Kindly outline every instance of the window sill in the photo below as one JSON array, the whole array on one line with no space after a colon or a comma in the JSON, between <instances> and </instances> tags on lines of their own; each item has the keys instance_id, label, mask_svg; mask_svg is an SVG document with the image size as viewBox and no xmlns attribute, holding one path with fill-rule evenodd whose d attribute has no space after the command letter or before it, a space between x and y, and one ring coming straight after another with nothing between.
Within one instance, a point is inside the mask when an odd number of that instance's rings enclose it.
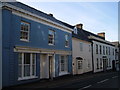
<instances>
[{"instance_id":1,"label":"window sill","mask_svg":"<svg viewBox=\"0 0 120 90\"><path fill-rule=\"evenodd\" d=\"M64 46L67 48L69 48L69 46Z\"/></svg>"},{"instance_id":2,"label":"window sill","mask_svg":"<svg viewBox=\"0 0 120 90\"><path fill-rule=\"evenodd\" d=\"M61 71L59 72L59 76L60 76L64 75L69 74L68 71Z\"/></svg>"},{"instance_id":3,"label":"window sill","mask_svg":"<svg viewBox=\"0 0 120 90\"><path fill-rule=\"evenodd\" d=\"M21 39L20 40L20 41L27 42L29 42L29 40Z\"/></svg>"},{"instance_id":4,"label":"window sill","mask_svg":"<svg viewBox=\"0 0 120 90\"><path fill-rule=\"evenodd\" d=\"M52 46L56 46L53 44L48 44L48 45Z\"/></svg>"},{"instance_id":5,"label":"window sill","mask_svg":"<svg viewBox=\"0 0 120 90\"><path fill-rule=\"evenodd\" d=\"M32 77L28 77L18 78L18 81L25 80L34 79L39 77L37 76L30 76Z\"/></svg>"}]
</instances>

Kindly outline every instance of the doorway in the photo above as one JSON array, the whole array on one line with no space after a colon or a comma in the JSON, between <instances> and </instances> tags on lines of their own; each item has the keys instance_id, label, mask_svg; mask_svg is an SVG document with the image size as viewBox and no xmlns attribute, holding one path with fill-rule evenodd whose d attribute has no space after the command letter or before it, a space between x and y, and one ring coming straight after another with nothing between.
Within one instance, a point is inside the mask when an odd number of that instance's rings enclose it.
<instances>
[{"instance_id":1,"label":"doorway","mask_svg":"<svg viewBox=\"0 0 120 90\"><path fill-rule=\"evenodd\" d=\"M49 55L51 56L48 56L49 64L49 78L52 79L53 79L53 55Z\"/></svg>"},{"instance_id":2,"label":"doorway","mask_svg":"<svg viewBox=\"0 0 120 90\"><path fill-rule=\"evenodd\" d=\"M82 74L83 72L83 59L80 57L76 57L76 63L77 61L76 65L76 69L77 71L76 70L77 74Z\"/></svg>"},{"instance_id":3,"label":"doorway","mask_svg":"<svg viewBox=\"0 0 120 90\"><path fill-rule=\"evenodd\" d=\"M106 71L107 69L107 59L105 58L103 58L103 71Z\"/></svg>"}]
</instances>

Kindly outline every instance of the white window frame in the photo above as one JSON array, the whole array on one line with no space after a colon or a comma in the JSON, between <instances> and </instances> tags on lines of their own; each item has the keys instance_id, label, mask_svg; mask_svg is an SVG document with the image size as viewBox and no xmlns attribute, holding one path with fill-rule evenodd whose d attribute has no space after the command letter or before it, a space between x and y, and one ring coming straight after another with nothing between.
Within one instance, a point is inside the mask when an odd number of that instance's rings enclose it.
<instances>
[{"instance_id":1,"label":"white window frame","mask_svg":"<svg viewBox=\"0 0 120 90\"><path fill-rule=\"evenodd\" d=\"M68 59L67 55L62 55L60 55L60 68L60 72L68 72ZM61 68L63 68L61 64L61 57L63 56L64 58L64 70L65 71L61 70Z\"/></svg>"},{"instance_id":2,"label":"white window frame","mask_svg":"<svg viewBox=\"0 0 120 90\"><path fill-rule=\"evenodd\" d=\"M69 47L69 35L66 34L65 36L65 47ZM68 44L67 46L66 44L67 42Z\"/></svg>"},{"instance_id":3,"label":"white window frame","mask_svg":"<svg viewBox=\"0 0 120 90\"><path fill-rule=\"evenodd\" d=\"M18 75L18 80L23 80L28 79L37 78L36 75L36 54L34 53L28 53L30 54L30 76L24 76L24 64L25 66L24 61L24 54L26 53L23 53L19 52L22 54L22 58L21 71L22 69L21 74L22 74L20 78ZM34 71L35 71L34 75L32 75L33 71L32 67L33 63L32 62L33 58L33 54L35 55L35 59L34 57L35 61L34 63L35 67L34 65ZM18 73L19 71L19 61L18 63ZM18 74L19 76L19 73Z\"/></svg>"},{"instance_id":4,"label":"white window frame","mask_svg":"<svg viewBox=\"0 0 120 90\"><path fill-rule=\"evenodd\" d=\"M77 34L78 32L77 27L74 27L74 33Z\"/></svg>"},{"instance_id":5,"label":"white window frame","mask_svg":"<svg viewBox=\"0 0 120 90\"><path fill-rule=\"evenodd\" d=\"M50 29L49 31L48 29L48 45L55 45L55 31ZM49 32L52 32L53 34L53 36L52 43L49 43L49 34L50 36Z\"/></svg>"},{"instance_id":6,"label":"white window frame","mask_svg":"<svg viewBox=\"0 0 120 90\"><path fill-rule=\"evenodd\" d=\"M23 22L24 24L28 25L28 31L22 30L20 26L20 40L23 41L29 42L29 37L30 29L30 23L23 21L21 21L21 27ZM27 36L28 39L27 39L21 38L21 32L26 32L28 34L28 38Z\"/></svg>"}]
</instances>

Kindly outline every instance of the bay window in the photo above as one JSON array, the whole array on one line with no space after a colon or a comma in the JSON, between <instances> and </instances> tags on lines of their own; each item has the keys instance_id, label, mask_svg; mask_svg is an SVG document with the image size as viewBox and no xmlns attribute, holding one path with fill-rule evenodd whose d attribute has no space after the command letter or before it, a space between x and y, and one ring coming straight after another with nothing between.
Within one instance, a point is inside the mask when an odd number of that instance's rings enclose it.
<instances>
[{"instance_id":1,"label":"bay window","mask_svg":"<svg viewBox=\"0 0 120 90\"><path fill-rule=\"evenodd\" d=\"M35 76L36 76L36 54L32 53L19 53L19 57L18 68L18 78L19 80L23 79L27 79L32 78Z\"/></svg>"}]
</instances>

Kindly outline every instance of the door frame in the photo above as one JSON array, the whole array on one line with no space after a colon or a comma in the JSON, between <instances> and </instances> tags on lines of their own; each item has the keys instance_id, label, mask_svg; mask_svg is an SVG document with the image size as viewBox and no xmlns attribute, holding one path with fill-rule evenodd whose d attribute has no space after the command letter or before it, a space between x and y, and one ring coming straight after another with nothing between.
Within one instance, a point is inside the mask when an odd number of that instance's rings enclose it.
<instances>
[{"instance_id":1,"label":"door frame","mask_svg":"<svg viewBox=\"0 0 120 90\"><path fill-rule=\"evenodd\" d=\"M83 72L83 59L76 59L76 73L78 74L82 74ZM78 62L79 60L81 64L82 62L82 68L80 69L78 69ZM78 71L79 70L81 71Z\"/></svg>"},{"instance_id":2,"label":"door frame","mask_svg":"<svg viewBox=\"0 0 120 90\"><path fill-rule=\"evenodd\" d=\"M107 58L103 58L103 71L106 71L107 69Z\"/></svg>"},{"instance_id":3,"label":"door frame","mask_svg":"<svg viewBox=\"0 0 120 90\"><path fill-rule=\"evenodd\" d=\"M54 69L53 71L54 65L53 66L54 62L53 64L54 56L52 55L48 55L48 61L49 65L48 63L49 71L48 69L49 73L49 79L53 79L54 76L53 75ZM51 59L50 60L50 58L51 58Z\"/></svg>"}]
</instances>

